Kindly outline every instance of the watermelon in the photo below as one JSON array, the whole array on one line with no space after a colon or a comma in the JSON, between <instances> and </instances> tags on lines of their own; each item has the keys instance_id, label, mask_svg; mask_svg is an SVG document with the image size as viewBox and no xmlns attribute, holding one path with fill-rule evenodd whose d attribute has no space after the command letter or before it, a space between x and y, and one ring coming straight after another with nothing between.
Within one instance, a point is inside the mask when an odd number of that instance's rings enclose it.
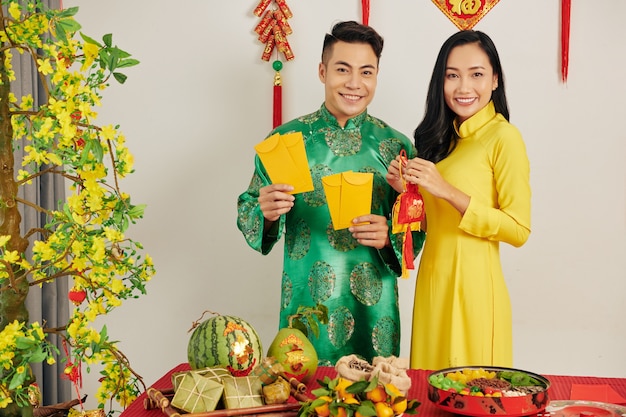
<instances>
[{"instance_id":1,"label":"watermelon","mask_svg":"<svg viewBox=\"0 0 626 417\"><path fill-rule=\"evenodd\" d=\"M210 367L222 366L229 370L233 376L248 376L253 368L260 363L263 353L261 342L257 333L249 323L238 317L222 315L218 315L202 321L194 330L188 342L188 359L191 369L200 369Z\"/></svg>"}]
</instances>

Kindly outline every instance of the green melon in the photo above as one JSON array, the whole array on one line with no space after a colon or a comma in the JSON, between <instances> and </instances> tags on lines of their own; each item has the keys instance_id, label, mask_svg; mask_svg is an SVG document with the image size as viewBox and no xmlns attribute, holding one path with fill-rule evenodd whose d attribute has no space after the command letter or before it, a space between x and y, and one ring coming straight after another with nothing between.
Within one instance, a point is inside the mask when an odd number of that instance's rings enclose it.
<instances>
[{"instance_id":1,"label":"green melon","mask_svg":"<svg viewBox=\"0 0 626 417\"><path fill-rule=\"evenodd\" d=\"M217 315L217 316L204 320L193 332L189 340L187 352L189 364L192 369L199 369L218 366L226 367L234 376L247 376L252 370L261 361L263 353L261 342L257 333L249 323L240 318L232 316Z\"/></svg>"},{"instance_id":2,"label":"green melon","mask_svg":"<svg viewBox=\"0 0 626 417\"><path fill-rule=\"evenodd\" d=\"M294 378L301 382L306 383L312 379L316 372L318 365L318 357L315 349L313 345L302 331L294 328L281 328L268 349L267 356L273 358L282 365L284 374L289 378Z\"/></svg>"}]
</instances>

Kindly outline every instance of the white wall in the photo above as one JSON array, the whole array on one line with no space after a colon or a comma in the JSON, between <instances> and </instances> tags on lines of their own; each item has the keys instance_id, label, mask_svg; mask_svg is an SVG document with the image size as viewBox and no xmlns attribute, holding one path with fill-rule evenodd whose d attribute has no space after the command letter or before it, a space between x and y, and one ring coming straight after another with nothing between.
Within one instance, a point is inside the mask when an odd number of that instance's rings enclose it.
<instances>
[{"instance_id":1,"label":"white wall","mask_svg":"<svg viewBox=\"0 0 626 417\"><path fill-rule=\"evenodd\" d=\"M252 170L253 147L271 129L272 64L261 61L262 46L252 32L258 20L251 12L258 1L172 0L64 0L65 7L80 5L79 19L85 33L96 38L112 31L114 42L140 60L142 65L128 70L128 83L105 90L99 121L119 123L136 158L136 173L121 184L137 203L148 203L145 218L128 232L153 256L158 272L148 287L148 296L127 302L106 320L110 334L129 357L134 368L151 384L174 365L186 361L187 330L205 309L244 318L255 327L267 347L277 331L282 247L265 258L248 248L235 223L237 196L247 187ZM626 10L624 0L573 0L569 84L559 82L560 1L529 0L500 2L476 27L494 38L504 66L512 122L522 130L532 164L533 224L530 240L520 250L503 245L503 261L514 309L515 367L541 373L626 377L626 163L626 135L623 128L626 95L623 20ZM372 2L370 22L385 38L378 92L369 111L410 136L422 114L427 85L439 45L457 29L430 0L386 0ZM284 120L315 110L323 100L323 89L316 76L323 35L337 20L361 19L359 0L291 0L293 34L288 38L297 57L283 68ZM408 356L414 277L400 283L403 326L402 355ZM93 397L97 372L92 368L83 391Z\"/></svg>"}]
</instances>

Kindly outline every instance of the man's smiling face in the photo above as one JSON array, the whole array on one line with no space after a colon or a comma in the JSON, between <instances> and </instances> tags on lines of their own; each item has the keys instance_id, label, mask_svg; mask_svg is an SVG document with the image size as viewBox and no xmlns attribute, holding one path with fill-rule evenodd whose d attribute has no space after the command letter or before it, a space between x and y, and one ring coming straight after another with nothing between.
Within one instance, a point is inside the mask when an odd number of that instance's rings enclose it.
<instances>
[{"instance_id":1,"label":"man's smiling face","mask_svg":"<svg viewBox=\"0 0 626 417\"><path fill-rule=\"evenodd\" d=\"M365 110L374 97L377 83L378 67L378 60L371 46L366 43L348 43L339 41L332 46L332 50L326 61L319 64L319 78L325 85L325 104L330 113L336 117L339 124L343 127L348 119L355 117Z\"/></svg>"}]
</instances>

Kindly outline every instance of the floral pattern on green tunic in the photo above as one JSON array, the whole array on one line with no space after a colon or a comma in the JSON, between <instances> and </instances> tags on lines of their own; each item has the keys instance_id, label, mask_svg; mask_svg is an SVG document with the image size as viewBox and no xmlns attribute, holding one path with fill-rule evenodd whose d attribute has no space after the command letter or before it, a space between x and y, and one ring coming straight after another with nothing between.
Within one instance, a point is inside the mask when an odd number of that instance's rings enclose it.
<instances>
[{"instance_id":1,"label":"floral pattern on green tunic","mask_svg":"<svg viewBox=\"0 0 626 417\"><path fill-rule=\"evenodd\" d=\"M277 222L271 233L263 234L264 219L258 203L259 189L271 182L259 158L255 158L255 170L248 189L239 196L237 224L250 247L267 255L284 233L285 237L281 306L279 328L286 327L288 316L295 314L299 306L314 306L320 302L329 309L329 323L321 326L319 338L310 337L322 365L331 365L344 355L355 354L370 362L375 356L400 355L400 329L397 281L400 271L402 235L389 234L392 247L379 250L358 244L349 231L333 229L322 184L322 177L346 171L374 173L371 213L390 217L397 194L386 182L387 167L403 148L410 159L415 156L415 149L408 138L382 121L369 115L366 111L348 121L342 129L323 104L318 111L291 121L279 127L269 134L302 132L310 170L314 185L313 191L295 195L294 207ZM420 252L424 239L423 232L413 232L414 254Z\"/></svg>"}]
</instances>

